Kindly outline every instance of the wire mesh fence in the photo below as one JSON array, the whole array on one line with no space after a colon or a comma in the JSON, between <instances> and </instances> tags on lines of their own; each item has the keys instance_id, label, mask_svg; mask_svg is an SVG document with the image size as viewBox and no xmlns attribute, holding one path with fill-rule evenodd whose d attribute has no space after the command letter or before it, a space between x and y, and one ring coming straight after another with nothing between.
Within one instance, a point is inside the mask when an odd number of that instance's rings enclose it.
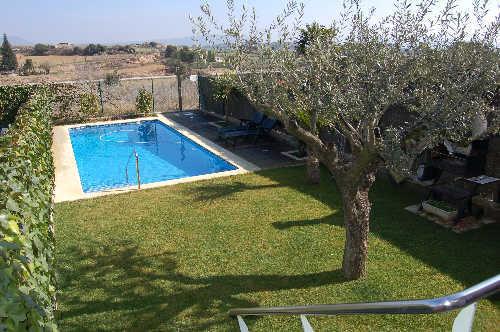
<instances>
[{"instance_id":1,"label":"wire mesh fence","mask_svg":"<svg viewBox=\"0 0 500 332\"><path fill-rule=\"evenodd\" d=\"M57 122L72 122L98 118L114 118L128 116L137 114L136 101L139 91L143 89L152 95L152 112L159 113L179 110L179 99L182 98L182 108L190 110L199 108L199 98L197 76L182 79L180 87L176 76L157 76L152 77L128 78L109 82L105 80L93 81L87 81L65 82L52 85L57 97L57 101L54 111L54 117Z\"/></svg>"}]
</instances>

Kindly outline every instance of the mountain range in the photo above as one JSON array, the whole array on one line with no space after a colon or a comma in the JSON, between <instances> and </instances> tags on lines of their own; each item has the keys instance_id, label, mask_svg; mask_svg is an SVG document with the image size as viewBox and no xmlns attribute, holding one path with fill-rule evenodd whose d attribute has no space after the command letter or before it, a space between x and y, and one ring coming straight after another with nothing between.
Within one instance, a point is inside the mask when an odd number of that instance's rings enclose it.
<instances>
[{"instance_id":1,"label":"mountain range","mask_svg":"<svg viewBox=\"0 0 500 332\"><path fill-rule=\"evenodd\" d=\"M165 38L161 39L155 38L144 40L127 41L117 42L92 42L95 43L100 43L106 45L114 45L139 44L144 42L148 42L153 41L160 43L181 46L192 46L194 43L191 37L181 37L179 38ZM8 35L8 39L11 45L18 46L31 46L41 41L32 42L21 37L14 35ZM81 44L85 45L87 43L74 43L76 46ZM58 42L49 42L49 44L54 44ZM40 42L43 43L48 43L46 42Z\"/></svg>"}]
</instances>

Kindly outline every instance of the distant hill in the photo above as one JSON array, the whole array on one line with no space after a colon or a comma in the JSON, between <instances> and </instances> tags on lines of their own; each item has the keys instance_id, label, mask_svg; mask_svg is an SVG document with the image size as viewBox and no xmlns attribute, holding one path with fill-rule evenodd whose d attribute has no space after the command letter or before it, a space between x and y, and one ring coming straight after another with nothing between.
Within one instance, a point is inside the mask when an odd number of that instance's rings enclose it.
<instances>
[{"instance_id":1,"label":"distant hill","mask_svg":"<svg viewBox=\"0 0 500 332\"><path fill-rule=\"evenodd\" d=\"M180 46L193 46L195 43L192 38L193 37L189 36L188 37L174 38L167 38L161 39L155 38L148 40L135 41L126 43L119 43L122 44L135 44L135 43L139 44L144 42L148 42L152 41L157 42L162 44ZM208 45L205 40L200 40L202 48L203 47L208 46ZM222 38L219 39L222 41Z\"/></svg>"},{"instance_id":2,"label":"distant hill","mask_svg":"<svg viewBox=\"0 0 500 332\"><path fill-rule=\"evenodd\" d=\"M119 42L92 42L95 43L100 43L106 45L117 45L136 44L140 44L146 42L154 41L159 43L180 46L193 46L194 42L191 36L175 38L155 38L144 40L127 41ZM29 41L21 37L13 35L7 35L9 42L14 46L33 46L36 42ZM87 45L87 43L75 43L75 45ZM203 40L202 42L202 47L208 46ZM50 42L47 44L55 44L55 42ZM37 44L40 41L36 41ZM47 43L46 41L41 43Z\"/></svg>"},{"instance_id":3,"label":"distant hill","mask_svg":"<svg viewBox=\"0 0 500 332\"><path fill-rule=\"evenodd\" d=\"M33 43L22 38L17 36L11 35L7 35L7 37L11 45L16 46L28 46L33 45Z\"/></svg>"},{"instance_id":4,"label":"distant hill","mask_svg":"<svg viewBox=\"0 0 500 332\"><path fill-rule=\"evenodd\" d=\"M194 43L192 37L184 37L180 38L175 38L159 39L155 39L152 41L158 42L163 44L167 44L179 46L192 46Z\"/></svg>"}]
</instances>

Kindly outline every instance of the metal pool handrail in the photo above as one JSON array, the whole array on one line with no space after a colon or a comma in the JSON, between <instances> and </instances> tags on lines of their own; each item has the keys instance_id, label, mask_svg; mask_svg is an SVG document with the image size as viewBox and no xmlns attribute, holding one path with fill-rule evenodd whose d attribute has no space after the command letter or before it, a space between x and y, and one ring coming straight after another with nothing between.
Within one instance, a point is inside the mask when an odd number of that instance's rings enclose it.
<instances>
[{"instance_id":1,"label":"metal pool handrail","mask_svg":"<svg viewBox=\"0 0 500 332\"><path fill-rule=\"evenodd\" d=\"M136 172L138 184L138 188L140 191L141 187L140 173L139 166L139 157L135 149L134 149L132 153L129 156L125 167L125 171L126 181L128 185L129 176L128 175L128 165L131 159L132 155L136 156L135 157L136 167Z\"/></svg>"},{"instance_id":2,"label":"metal pool handrail","mask_svg":"<svg viewBox=\"0 0 500 332\"><path fill-rule=\"evenodd\" d=\"M237 316L241 328L243 321L242 316L279 315L301 315L301 320L307 325L305 315L330 315L353 314L429 314L449 311L465 307L493 294L500 290L500 274L482 282L460 292L438 298L418 300L395 301L379 302L353 303L316 305L276 307L258 308L247 308L233 309L229 311L229 316Z\"/></svg>"}]
</instances>

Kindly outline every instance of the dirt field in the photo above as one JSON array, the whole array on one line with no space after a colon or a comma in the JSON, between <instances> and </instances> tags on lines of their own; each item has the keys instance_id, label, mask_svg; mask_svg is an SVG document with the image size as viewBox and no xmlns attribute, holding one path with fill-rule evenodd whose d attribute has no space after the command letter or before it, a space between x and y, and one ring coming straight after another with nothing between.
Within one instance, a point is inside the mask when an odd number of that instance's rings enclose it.
<instances>
[{"instance_id":1,"label":"dirt field","mask_svg":"<svg viewBox=\"0 0 500 332\"><path fill-rule=\"evenodd\" d=\"M23 76L17 75L6 75L0 76L0 84L36 83L96 79L100 79L105 78L106 74L117 71L121 77L154 76L163 75L165 67L161 62L161 57L159 52L150 54L112 55L86 56L58 56L54 55L44 56L31 56L17 55L20 68L28 58L33 60L35 68L42 64L48 64L51 72L47 75L42 74L38 75Z\"/></svg>"},{"instance_id":2,"label":"dirt field","mask_svg":"<svg viewBox=\"0 0 500 332\"><path fill-rule=\"evenodd\" d=\"M160 52L149 53L109 55L87 56L61 56L57 55L39 56L27 56L19 54L17 56L20 68L25 63L26 59L32 59L35 67L45 64L50 65L50 73L46 75L42 74L25 76L15 74L7 75L0 75L0 85L6 84L39 83L101 79L105 78L107 73L111 73L117 71L121 78L165 75L165 66L162 62L162 57ZM225 69L209 69L194 70L193 73L211 74L225 72Z\"/></svg>"}]
</instances>

